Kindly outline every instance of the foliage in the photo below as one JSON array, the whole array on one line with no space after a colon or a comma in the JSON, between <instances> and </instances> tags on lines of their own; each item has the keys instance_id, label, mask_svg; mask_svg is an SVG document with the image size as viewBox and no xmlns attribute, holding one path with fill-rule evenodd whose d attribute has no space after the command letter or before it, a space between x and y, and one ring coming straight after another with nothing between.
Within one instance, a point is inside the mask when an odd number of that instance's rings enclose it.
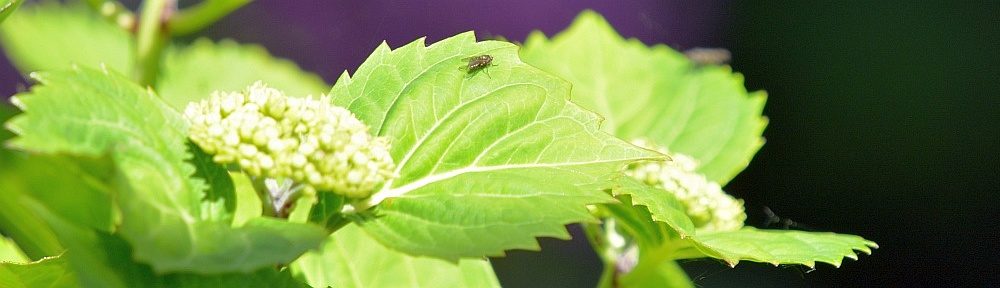
<instances>
[{"instance_id":1,"label":"foliage","mask_svg":"<svg viewBox=\"0 0 1000 288\"><path fill-rule=\"evenodd\" d=\"M528 63L556 74L574 83L573 99L585 107L601 113L609 122L605 130L625 139L644 139L664 146L680 158L691 156L698 162L697 171L717 182L724 183L745 167L754 153L763 142L760 135L767 121L760 116L764 101L763 93L749 93L743 88L741 76L731 73L728 67L698 64L663 45L649 47L635 40L625 40L598 14L584 11L567 30L550 39L537 32L528 37L522 54ZM721 259L734 266L741 260L781 264L802 264L812 267L817 260L839 266L843 257L856 259L855 250L870 254L870 247L877 247L876 243L851 235L794 231L773 231L748 228L734 231L695 231L683 208L698 204L680 202L672 196L675 191L662 191L666 186L649 187L624 178L615 193L624 204L604 205L608 219L619 224L639 249L638 265L624 271L624 284L640 286L659 275L668 260L708 257ZM612 247L603 247L610 250L602 255L607 266L617 265L623 252ZM592 61L572 61L568 59L592 59Z\"/></svg>"},{"instance_id":2,"label":"foliage","mask_svg":"<svg viewBox=\"0 0 1000 288\"><path fill-rule=\"evenodd\" d=\"M264 48L227 41L169 39L170 29L126 20L156 20L189 35L248 2L244 0L208 0L160 20L168 1L146 0L138 16L114 1L88 1L99 13L77 4L44 3L23 7L0 25L0 43L17 68L38 83L11 98L17 109L0 105L0 118L11 133L0 133L8 148L0 149L0 179L5 184L0 200L0 261L0 286L7 287L388 287L496 287L500 285L487 259L513 249L538 250L537 237L569 238L564 225L581 222L607 267L601 285L648 286L691 287L676 259L717 258L735 266L740 260L812 266L818 261L839 266L843 257L856 258L855 251L870 253L874 243L852 235L747 228L708 232L688 214L691 201L626 175L624 168L668 161L668 156L629 143L639 137L692 157L699 163L686 174L722 185L744 168L762 143L764 94L744 90L741 77L723 66L699 65L663 45L651 47L620 37L597 13L585 12L568 30L550 39L535 32L522 48L502 41L478 41L471 31L426 46L422 38L396 49L382 43L354 74L345 72L328 91L324 80L266 52ZM227 128L240 135L225 156L198 140L219 132L179 113L191 103L203 103L221 119L231 113L223 97L209 98L216 91L238 91L260 80L289 97L325 96L290 100L328 108L286 112L284 104L254 101L255 89L245 90L240 106L247 114L289 117L280 146L298 149L281 155L357 155L376 139L384 139L394 164L370 194L347 196L336 186L310 185L318 169L286 158L285 174L255 173L250 161L219 161L260 155L257 149L269 149L260 121L232 121ZM332 156L316 163L354 167L369 162ZM322 130L356 118L355 135ZM0 17L7 16L20 1L0 2ZM483 55L491 60L471 70L469 58ZM314 141L330 147L318 150L306 146ZM239 148L257 143L251 154Z\"/></svg>"}]
</instances>

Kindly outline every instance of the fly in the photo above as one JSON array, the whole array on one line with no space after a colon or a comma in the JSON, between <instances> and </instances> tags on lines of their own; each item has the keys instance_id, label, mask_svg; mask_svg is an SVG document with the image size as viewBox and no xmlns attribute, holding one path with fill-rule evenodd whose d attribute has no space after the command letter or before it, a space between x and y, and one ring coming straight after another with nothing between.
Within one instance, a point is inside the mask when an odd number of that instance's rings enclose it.
<instances>
[{"instance_id":1,"label":"fly","mask_svg":"<svg viewBox=\"0 0 1000 288\"><path fill-rule=\"evenodd\" d=\"M472 57L463 58L462 61L467 61L468 63L458 68L466 70L469 75L474 75L479 72L482 71L491 66L498 66L492 63L493 57L490 55L483 54L485 55L472 56ZM489 76L488 70L487 75Z\"/></svg>"}]
</instances>

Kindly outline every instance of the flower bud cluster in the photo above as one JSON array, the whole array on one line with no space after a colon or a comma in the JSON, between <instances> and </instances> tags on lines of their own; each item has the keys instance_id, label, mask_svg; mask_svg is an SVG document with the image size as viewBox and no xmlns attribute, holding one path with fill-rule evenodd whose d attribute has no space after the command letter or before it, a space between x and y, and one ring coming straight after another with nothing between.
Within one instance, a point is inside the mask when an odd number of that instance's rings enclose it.
<instances>
[{"instance_id":1,"label":"flower bud cluster","mask_svg":"<svg viewBox=\"0 0 1000 288\"><path fill-rule=\"evenodd\" d=\"M626 174L646 183L660 188L673 194L685 207L686 213L692 220L699 231L729 231L741 229L746 218L742 200L737 199L725 193L717 183L707 180L705 176L696 172L698 164L696 160L689 156L678 153L670 153L666 148L658 146L646 140L639 139L631 141L635 145L660 152L671 156L672 160L659 162L645 162L632 165L626 170Z\"/></svg>"},{"instance_id":2,"label":"flower bud cluster","mask_svg":"<svg viewBox=\"0 0 1000 288\"><path fill-rule=\"evenodd\" d=\"M285 178L311 186L319 191L329 191L352 198L365 198L371 195L375 188L393 176L394 164L388 150L389 145L385 139L372 137L368 132L368 127L360 121L348 110L329 104L328 99L297 98L287 97L281 92L258 82L241 92L214 92L209 99L189 104L185 111L185 117L190 123L190 138L206 152L213 155L214 162L226 164L235 163L250 175L272 178Z\"/></svg>"}]
</instances>

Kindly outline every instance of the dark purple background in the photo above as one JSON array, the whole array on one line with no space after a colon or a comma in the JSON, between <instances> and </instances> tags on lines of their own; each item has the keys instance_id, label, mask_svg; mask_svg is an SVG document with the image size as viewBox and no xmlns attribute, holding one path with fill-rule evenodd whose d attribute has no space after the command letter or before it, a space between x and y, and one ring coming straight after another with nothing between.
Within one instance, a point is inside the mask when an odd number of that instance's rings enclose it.
<instances>
[{"instance_id":1,"label":"dark purple background","mask_svg":"<svg viewBox=\"0 0 1000 288\"><path fill-rule=\"evenodd\" d=\"M647 43L666 43L676 47L713 46L722 45L723 35L720 25L724 11L722 5L716 1L630 1L528 1L349 1L297 0L293 1L258 1L238 11L205 33L211 38L231 38L248 43L263 43L276 55L293 59L306 70L318 73L331 82L345 70L354 70L383 40L396 48L426 35L428 44L465 31L474 30L481 40L501 36L513 41L522 41L530 31L539 30L551 35L564 29L581 10L588 9L599 11L624 35L638 38Z\"/></svg>"}]
</instances>

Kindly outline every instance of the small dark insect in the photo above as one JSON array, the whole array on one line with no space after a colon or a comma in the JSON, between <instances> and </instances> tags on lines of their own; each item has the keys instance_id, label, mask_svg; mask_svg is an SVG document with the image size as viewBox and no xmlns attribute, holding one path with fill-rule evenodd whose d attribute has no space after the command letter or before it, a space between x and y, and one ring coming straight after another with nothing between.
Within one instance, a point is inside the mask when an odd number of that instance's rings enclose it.
<instances>
[{"instance_id":1,"label":"small dark insect","mask_svg":"<svg viewBox=\"0 0 1000 288\"><path fill-rule=\"evenodd\" d=\"M796 228L800 230L811 231L816 230L811 227L794 221L790 219L777 216L771 209L765 206L763 209L766 218L763 226L766 228L772 227L772 225L780 227L782 229L788 230L789 229Z\"/></svg>"},{"instance_id":2,"label":"small dark insect","mask_svg":"<svg viewBox=\"0 0 1000 288\"><path fill-rule=\"evenodd\" d=\"M483 54L485 55L480 55L471 57L463 58L462 61L468 61L467 65L464 65L458 68L466 70L469 75L474 75L480 71L484 71L488 67L498 65L492 63L493 59L492 55L487 55ZM489 72L487 71L487 75L489 76Z\"/></svg>"}]
</instances>

